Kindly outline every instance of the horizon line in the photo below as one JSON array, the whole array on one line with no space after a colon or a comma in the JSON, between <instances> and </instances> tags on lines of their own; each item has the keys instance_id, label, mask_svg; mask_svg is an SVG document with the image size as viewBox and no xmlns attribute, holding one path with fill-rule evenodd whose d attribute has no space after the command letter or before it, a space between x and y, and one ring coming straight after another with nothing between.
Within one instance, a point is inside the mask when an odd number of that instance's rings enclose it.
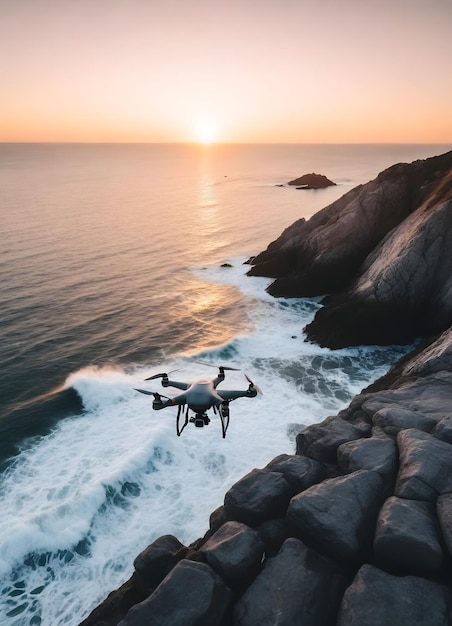
<instances>
[{"instance_id":1,"label":"horizon line","mask_svg":"<svg viewBox=\"0 0 452 626\"><path fill-rule=\"evenodd\" d=\"M276 141L248 142L244 141L240 142L208 142L186 141L160 141L156 142L148 141L51 141L44 140L36 141L6 141L0 140L0 145L103 145L188 145L206 148L215 146L238 145L452 145L452 140L443 142L431 141L396 141L392 142L378 141L353 141L337 142L339 141L327 142L323 141L317 142L294 142Z\"/></svg>"}]
</instances>

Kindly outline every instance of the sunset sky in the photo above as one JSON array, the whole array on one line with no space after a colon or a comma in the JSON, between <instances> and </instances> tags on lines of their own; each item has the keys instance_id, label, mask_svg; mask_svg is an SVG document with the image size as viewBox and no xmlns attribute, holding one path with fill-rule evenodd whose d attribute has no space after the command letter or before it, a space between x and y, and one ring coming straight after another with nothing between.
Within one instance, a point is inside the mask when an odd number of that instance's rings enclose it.
<instances>
[{"instance_id":1,"label":"sunset sky","mask_svg":"<svg viewBox=\"0 0 452 626\"><path fill-rule=\"evenodd\" d=\"M82 141L181 142L190 141L311 143L368 142L451 143L452 135L452 0L0 0L0 141Z\"/></svg>"}]
</instances>

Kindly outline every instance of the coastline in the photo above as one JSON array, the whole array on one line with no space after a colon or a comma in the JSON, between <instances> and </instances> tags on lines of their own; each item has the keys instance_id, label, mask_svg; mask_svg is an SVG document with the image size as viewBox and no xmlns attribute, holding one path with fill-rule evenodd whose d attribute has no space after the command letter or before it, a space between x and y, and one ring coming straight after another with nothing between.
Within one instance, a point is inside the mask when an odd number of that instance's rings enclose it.
<instances>
[{"instance_id":1,"label":"coastline","mask_svg":"<svg viewBox=\"0 0 452 626\"><path fill-rule=\"evenodd\" d=\"M324 287L333 285L338 293L326 298L307 331L310 340L332 348L364 344L410 343L417 336L425 339L386 374L355 397L347 408L317 424L305 427L297 434L295 455L281 454L262 468L253 469L226 492L223 505L211 513L208 534L186 547L168 534L157 539L135 559L133 576L90 614L79 626L136 626L149 623L221 626L253 626L303 623L312 626L380 626L384 624L438 626L452 622L452 411L452 343L449 239L452 228L452 154L391 167L368 184L356 188L306 222L300 219L254 260L251 275L265 275L277 278L269 290L273 295L311 295L313 284L320 293L332 292ZM351 244L364 218L368 231L364 247L359 240L357 252ZM329 266L336 272L336 283L331 281Z\"/></svg>"}]
</instances>

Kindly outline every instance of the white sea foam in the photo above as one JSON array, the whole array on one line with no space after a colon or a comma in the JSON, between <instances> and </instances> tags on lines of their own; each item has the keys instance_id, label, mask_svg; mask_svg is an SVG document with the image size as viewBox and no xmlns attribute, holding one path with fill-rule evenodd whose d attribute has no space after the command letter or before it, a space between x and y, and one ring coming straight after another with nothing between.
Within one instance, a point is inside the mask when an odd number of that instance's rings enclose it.
<instances>
[{"instance_id":1,"label":"white sea foam","mask_svg":"<svg viewBox=\"0 0 452 626\"><path fill-rule=\"evenodd\" d=\"M244 292L252 330L215 349L197 354L172 355L161 367L166 370L180 369L173 376L185 381L216 373L196 360L241 367L265 392L254 399L239 399L231 404L231 421L227 437L222 439L218 417L207 428L197 429L190 423L180 438L175 435L176 408L153 413L152 399L133 391L136 386L159 389L160 381L142 382L161 365L153 362L147 368L86 368L70 375L65 386L74 388L83 400L84 414L62 420L50 435L29 444L5 477L0 493L0 527L1 623L9 626L78 624L99 601L131 575L133 558L158 536L171 532L187 545L207 531L210 513L223 502L225 490L254 467L262 467L278 454L294 452L293 424L311 424L340 409L354 394L388 367L388 350L361 349L332 352L303 342L302 326L311 319L319 305L314 301L276 300L265 294L266 279L244 277L246 268L235 258L231 269L214 267L193 270L208 280L237 286ZM242 372L228 371L223 387L246 389L248 384Z\"/></svg>"}]
</instances>

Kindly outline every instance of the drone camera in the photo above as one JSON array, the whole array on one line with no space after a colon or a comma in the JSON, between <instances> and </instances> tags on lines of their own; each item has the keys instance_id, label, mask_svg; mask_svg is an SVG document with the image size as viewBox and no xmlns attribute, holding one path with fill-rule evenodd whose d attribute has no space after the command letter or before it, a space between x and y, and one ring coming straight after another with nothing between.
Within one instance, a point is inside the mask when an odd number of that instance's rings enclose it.
<instances>
[{"instance_id":1,"label":"drone camera","mask_svg":"<svg viewBox=\"0 0 452 626\"><path fill-rule=\"evenodd\" d=\"M195 427L200 428L207 426L210 422L210 418L206 415L200 415L198 414L190 419L190 422L194 423Z\"/></svg>"}]
</instances>

